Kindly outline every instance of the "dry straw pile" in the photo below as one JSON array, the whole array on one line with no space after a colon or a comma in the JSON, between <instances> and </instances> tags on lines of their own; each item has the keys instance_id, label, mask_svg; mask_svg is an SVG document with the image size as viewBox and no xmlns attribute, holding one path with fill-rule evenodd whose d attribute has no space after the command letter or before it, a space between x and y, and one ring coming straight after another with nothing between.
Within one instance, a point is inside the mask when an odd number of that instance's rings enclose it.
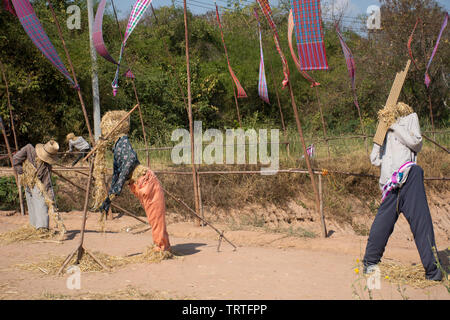
<instances>
[{"instance_id":1,"label":"dry straw pile","mask_svg":"<svg viewBox=\"0 0 450 320\"><path fill-rule=\"evenodd\" d=\"M434 286L440 284L440 282L428 280L425 279L425 272L423 266L418 264L416 265L403 265L392 263L382 262L384 263L380 263L380 269L382 277L386 279L390 282L395 284L404 285L409 285L409 286L422 289L427 287Z\"/></svg>"},{"instance_id":2,"label":"dry straw pile","mask_svg":"<svg viewBox=\"0 0 450 320\"><path fill-rule=\"evenodd\" d=\"M144 263L159 263L164 260L172 259L179 255L168 251L156 251L154 246L148 246L143 253L133 256L127 256L123 257L110 255L98 252L93 253L96 257L99 260L107 267L111 270L122 267L129 264ZM52 255L48 259L35 263L21 264L15 265L20 269L30 271L39 271L49 275L56 275L61 267L66 257L56 256ZM85 253L79 263L78 266L81 272L98 272L105 271L90 255ZM76 262L76 254L68 265L68 268Z\"/></svg>"},{"instance_id":3,"label":"dry straw pile","mask_svg":"<svg viewBox=\"0 0 450 320\"><path fill-rule=\"evenodd\" d=\"M37 229L30 225L25 225L15 230L14 230L0 234L0 240L9 243L19 242L23 241L44 240L48 240L55 239L58 235L56 231L52 230L42 229L37 230Z\"/></svg>"}]
</instances>

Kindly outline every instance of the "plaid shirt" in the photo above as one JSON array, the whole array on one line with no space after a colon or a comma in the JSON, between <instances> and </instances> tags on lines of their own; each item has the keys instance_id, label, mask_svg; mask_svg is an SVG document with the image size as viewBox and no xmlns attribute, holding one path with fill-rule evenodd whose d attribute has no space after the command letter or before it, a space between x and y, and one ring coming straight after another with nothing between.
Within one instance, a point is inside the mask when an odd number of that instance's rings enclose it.
<instances>
[{"instance_id":1,"label":"plaid shirt","mask_svg":"<svg viewBox=\"0 0 450 320\"><path fill-rule=\"evenodd\" d=\"M140 164L136 153L133 149L129 141L127 136L121 136L116 143L113 149L114 157L113 170L113 174L110 189L108 195L114 194L119 196L121 192L124 185L129 179L132 173L136 166Z\"/></svg>"}]
</instances>

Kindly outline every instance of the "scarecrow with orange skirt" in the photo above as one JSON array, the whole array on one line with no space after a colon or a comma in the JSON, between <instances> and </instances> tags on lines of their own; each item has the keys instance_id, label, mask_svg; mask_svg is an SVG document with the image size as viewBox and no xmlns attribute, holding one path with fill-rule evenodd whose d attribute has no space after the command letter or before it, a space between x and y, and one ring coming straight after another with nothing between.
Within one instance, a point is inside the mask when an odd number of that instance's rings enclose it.
<instances>
[{"instance_id":1,"label":"scarecrow with orange skirt","mask_svg":"<svg viewBox=\"0 0 450 320\"><path fill-rule=\"evenodd\" d=\"M110 134L111 130L128 114L124 111L109 111L103 117L101 123L102 136L109 136L107 140L100 140L94 165L95 190L94 197L98 204L100 199L104 199L100 206L101 213L106 213L110 210L111 201L116 197L120 195L124 185L128 184L133 194L138 198L146 213L149 223L152 228L152 236L156 251L168 251L170 246L165 219L166 211L164 194L160 182L152 170L140 164L136 153L133 149L127 135L129 130L129 120L125 121ZM107 147L111 147L114 155L113 174L110 187L108 192L101 192L106 189L102 185L104 180L100 176L106 172L104 155Z\"/></svg>"}]
</instances>

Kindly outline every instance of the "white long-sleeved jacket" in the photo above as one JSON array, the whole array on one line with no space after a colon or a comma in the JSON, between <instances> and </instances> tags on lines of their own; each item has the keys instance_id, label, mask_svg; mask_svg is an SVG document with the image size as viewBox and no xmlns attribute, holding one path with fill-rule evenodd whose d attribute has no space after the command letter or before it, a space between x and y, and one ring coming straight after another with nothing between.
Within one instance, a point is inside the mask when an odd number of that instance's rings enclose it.
<instances>
[{"instance_id":1,"label":"white long-sleeved jacket","mask_svg":"<svg viewBox=\"0 0 450 320\"><path fill-rule=\"evenodd\" d=\"M412 113L407 116L399 118L390 128L386 135L383 146L381 146L374 144L370 157L371 163L376 166L381 166L380 180L379 181L381 190L385 183L389 180L393 173L399 169L405 162L411 161L416 162L417 158L417 153L422 149L422 139L418 117L416 113ZM404 177L402 180L402 184L406 181L409 170L408 168L404 173Z\"/></svg>"}]
</instances>

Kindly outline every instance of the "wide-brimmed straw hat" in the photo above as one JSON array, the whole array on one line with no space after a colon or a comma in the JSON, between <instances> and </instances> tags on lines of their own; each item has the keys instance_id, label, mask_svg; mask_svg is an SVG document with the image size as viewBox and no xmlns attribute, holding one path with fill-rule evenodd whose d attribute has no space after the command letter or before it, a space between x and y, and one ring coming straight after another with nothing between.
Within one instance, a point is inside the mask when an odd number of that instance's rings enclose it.
<instances>
[{"instance_id":1,"label":"wide-brimmed straw hat","mask_svg":"<svg viewBox=\"0 0 450 320\"><path fill-rule=\"evenodd\" d=\"M36 148L36 153L38 158L47 163L52 164L56 163L57 159L57 153L59 150L59 145L56 141L52 140L49 140L45 145L43 144L37 144L35 150Z\"/></svg>"},{"instance_id":2,"label":"wide-brimmed straw hat","mask_svg":"<svg viewBox=\"0 0 450 320\"><path fill-rule=\"evenodd\" d=\"M74 133L72 132L68 134L67 134L66 139L67 143L68 141L74 139L76 137Z\"/></svg>"}]
</instances>

